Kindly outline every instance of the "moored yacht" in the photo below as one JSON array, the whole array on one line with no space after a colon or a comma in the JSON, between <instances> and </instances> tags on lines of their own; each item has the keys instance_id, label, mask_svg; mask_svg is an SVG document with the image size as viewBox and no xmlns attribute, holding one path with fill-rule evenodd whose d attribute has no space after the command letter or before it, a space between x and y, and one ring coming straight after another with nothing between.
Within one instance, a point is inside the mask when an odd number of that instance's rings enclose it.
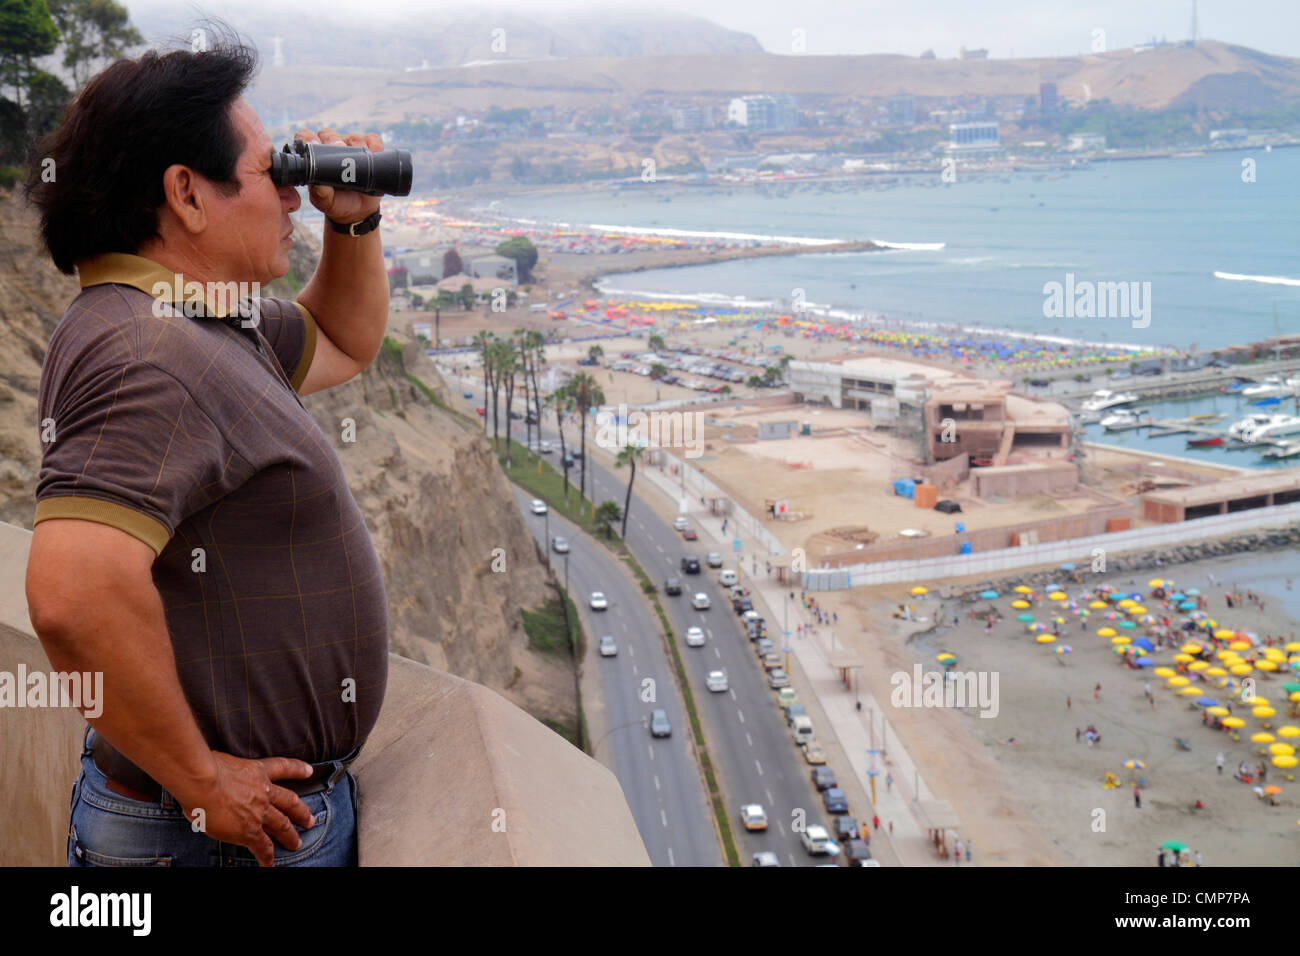
<instances>
[{"instance_id":1,"label":"moored yacht","mask_svg":"<svg viewBox=\"0 0 1300 956\"><path fill-rule=\"evenodd\" d=\"M1103 411L1138 401L1138 395L1130 393L1116 392L1108 390L1096 390L1091 397L1082 403L1081 408L1085 411Z\"/></svg>"}]
</instances>

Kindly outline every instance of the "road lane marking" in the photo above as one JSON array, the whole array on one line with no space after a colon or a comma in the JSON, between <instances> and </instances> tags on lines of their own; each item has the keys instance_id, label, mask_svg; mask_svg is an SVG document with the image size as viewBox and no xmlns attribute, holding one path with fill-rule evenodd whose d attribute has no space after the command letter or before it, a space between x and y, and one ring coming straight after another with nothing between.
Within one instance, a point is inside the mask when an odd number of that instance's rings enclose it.
<instances>
[{"instance_id":1,"label":"road lane marking","mask_svg":"<svg viewBox=\"0 0 1300 956\"><path fill-rule=\"evenodd\" d=\"M778 817L777 824L782 836L784 836L786 832L782 822Z\"/></svg>"},{"instance_id":2,"label":"road lane marking","mask_svg":"<svg viewBox=\"0 0 1300 956\"><path fill-rule=\"evenodd\" d=\"M712 649L714 649L715 655L719 660L721 656L720 652L716 646Z\"/></svg>"},{"instance_id":3,"label":"road lane marking","mask_svg":"<svg viewBox=\"0 0 1300 956\"><path fill-rule=\"evenodd\" d=\"M666 813L661 807L661 817L662 825L666 828L668 825L666 817Z\"/></svg>"},{"instance_id":4,"label":"road lane marking","mask_svg":"<svg viewBox=\"0 0 1300 956\"><path fill-rule=\"evenodd\" d=\"M752 737L748 731L746 731L746 738L748 743L752 748L753 744Z\"/></svg>"},{"instance_id":5,"label":"road lane marking","mask_svg":"<svg viewBox=\"0 0 1300 956\"><path fill-rule=\"evenodd\" d=\"M764 773L761 763L756 759L755 762L759 775L763 775Z\"/></svg>"},{"instance_id":6,"label":"road lane marking","mask_svg":"<svg viewBox=\"0 0 1300 956\"><path fill-rule=\"evenodd\" d=\"M737 697L733 687L729 692L733 702L737 701Z\"/></svg>"},{"instance_id":7,"label":"road lane marking","mask_svg":"<svg viewBox=\"0 0 1300 956\"><path fill-rule=\"evenodd\" d=\"M774 799L771 793L770 789L765 789L765 794L770 805L775 803Z\"/></svg>"},{"instance_id":8,"label":"road lane marking","mask_svg":"<svg viewBox=\"0 0 1300 956\"><path fill-rule=\"evenodd\" d=\"M638 676L638 670L637 665L633 662L632 668L634 676Z\"/></svg>"},{"instance_id":9,"label":"road lane marking","mask_svg":"<svg viewBox=\"0 0 1300 956\"><path fill-rule=\"evenodd\" d=\"M737 713L738 717L741 723L745 723L745 719L742 711L738 708Z\"/></svg>"},{"instance_id":10,"label":"road lane marking","mask_svg":"<svg viewBox=\"0 0 1300 956\"><path fill-rule=\"evenodd\" d=\"M673 851L670 846L667 850L670 866L676 866Z\"/></svg>"},{"instance_id":11,"label":"road lane marking","mask_svg":"<svg viewBox=\"0 0 1300 956\"><path fill-rule=\"evenodd\" d=\"M656 773L653 778L656 791L660 791L661 787L660 780Z\"/></svg>"}]
</instances>

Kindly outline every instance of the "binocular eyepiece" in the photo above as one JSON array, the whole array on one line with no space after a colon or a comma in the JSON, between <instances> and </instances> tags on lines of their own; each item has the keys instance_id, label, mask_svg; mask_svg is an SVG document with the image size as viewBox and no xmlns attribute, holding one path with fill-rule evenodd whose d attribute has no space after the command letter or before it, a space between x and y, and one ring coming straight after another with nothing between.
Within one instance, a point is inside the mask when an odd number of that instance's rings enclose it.
<instances>
[{"instance_id":1,"label":"binocular eyepiece","mask_svg":"<svg viewBox=\"0 0 1300 956\"><path fill-rule=\"evenodd\" d=\"M395 149L375 153L363 147L309 143L297 138L291 147L286 143L281 151L271 153L271 176L277 186L310 186L317 185L362 192L369 195L388 195L405 196L410 193L413 174L410 151Z\"/></svg>"}]
</instances>

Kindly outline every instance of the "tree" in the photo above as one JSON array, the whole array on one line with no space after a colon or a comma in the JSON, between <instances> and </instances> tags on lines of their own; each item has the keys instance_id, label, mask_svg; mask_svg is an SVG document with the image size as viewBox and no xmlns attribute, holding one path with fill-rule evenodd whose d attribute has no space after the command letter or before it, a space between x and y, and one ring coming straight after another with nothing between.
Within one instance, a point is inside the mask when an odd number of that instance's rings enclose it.
<instances>
[{"instance_id":1,"label":"tree","mask_svg":"<svg viewBox=\"0 0 1300 956\"><path fill-rule=\"evenodd\" d=\"M724 384L721 388L719 394L726 396L731 395L733 390L729 384Z\"/></svg>"},{"instance_id":2,"label":"tree","mask_svg":"<svg viewBox=\"0 0 1300 956\"><path fill-rule=\"evenodd\" d=\"M764 371L762 379L762 384L770 386L775 386L782 380L782 368L778 366L769 366Z\"/></svg>"},{"instance_id":3,"label":"tree","mask_svg":"<svg viewBox=\"0 0 1300 956\"><path fill-rule=\"evenodd\" d=\"M459 293L459 297L462 304L467 311L473 308L476 297L473 284L468 281L462 285Z\"/></svg>"},{"instance_id":4,"label":"tree","mask_svg":"<svg viewBox=\"0 0 1300 956\"><path fill-rule=\"evenodd\" d=\"M622 516L618 504L612 500L606 500L597 507L593 520L597 530L603 532L608 541L612 537L612 533L615 523L619 522Z\"/></svg>"},{"instance_id":5,"label":"tree","mask_svg":"<svg viewBox=\"0 0 1300 956\"><path fill-rule=\"evenodd\" d=\"M0 0L0 88L11 86L15 90L14 101L20 109L24 107L24 93L30 90L34 74L41 71L33 64L36 59L54 52L59 42L59 30L46 5L45 0Z\"/></svg>"},{"instance_id":6,"label":"tree","mask_svg":"<svg viewBox=\"0 0 1300 956\"><path fill-rule=\"evenodd\" d=\"M128 10L111 0L48 0L49 10L62 36L64 51L63 65L71 71L76 89L80 89L89 78L95 64L99 60L120 58L128 47L142 44L144 40L138 31L130 25Z\"/></svg>"},{"instance_id":7,"label":"tree","mask_svg":"<svg viewBox=\"0 0 1300 956\"><path fill-rule=\"evenodd\" d=\"M664 339L657 333L651 333L648 338L648 347L653 351L659 352L666 349L666 345Z\"/></svg>"},{"instance_id":8,"label":"tree","mask_svg":"<svg viewBox=\"0 0 1300 956\"><path fill-rule=\"evenodd\" d=\"M661 363L656 362L650 366L649 376L656 384L656 401L659 401L660 391L660 382L667 377L668 371L666 367Z\"/></svg>"},{"instance_id":9,"label":"tree","mask_svg":"<svg viewBox=\"0 0 1300 956\"><path fill-rule=\"evenodd\" d=\"M569 388L580 416L581 462L580 471L580 495L585 498L585 482L587 459L585 448L586 431L585 425L590 409L605 404L606 398L600 386L590 374L584 372L576 374L570 381Z\"/></svg>"},{"instance_id":10,"label":"tree","mask_svg":"<svg viewBox=\"0 0 1300 956\"><path fill-rule=\"evenodd\" d=\"M498 244L495 250L496 254L515 260L517 281L521 283L531 281L531 271L538 259L538 251L531 241L525 236L515 236Z\"/></svg>"},{"instance_id":11,"label":"tree","mask_svg":"<svg viewBox=\"0 0 1300 956\"><path fill-rule=\"evenodd\" d=\"M494 337L493 333L482 329L474 336L473 345L478 351L483 368L485 413L484 419L485 431L487 426L487 406L491 403L495 392L494 387L492 363L494 356L491 347ZM496 446L494 437L494 451Z\"/></svg>"},{"instance_id":12,"label":"tree","mask_svg":"<svg viewBox=\"0 0 1300 956\"><path fill-rule=\"evenodd\" d=\"M463 273L463 262L457 250L453 248L444 253L443 260L443 279Z\"/></svg>"},{"instance_id":13,"label":"tree","mask_svg":"<svg viewBox=\"0 0 1300 956\"><path fill-rule=\"evenodd\" d=\"M746 381L746 385L751 388L758 388L763 386L763 379L756 374L752 374Z\"/></svg>"},{"instance_id":14,"label":"tree","mask_svg":"<svg viewBox=\"0 0 1300 956\"><path fill-rule=\"evenodd\" d=\"M567 456L564 432L564 417L572 411L573 405L572 398L567 385L561 385L553 391L548 397L547 401L555 410L561 449L561 459L563 466L565 504L568 505L568 496L569 486Z\"/></svg>"},{"instance_id":15,"label":"tree","mask_svg":"<svg viewBox=\"0 0 1300 956\"><path fill-rule=\"evenodd\" d=\"M403 289L407 287L409 283L409 272L404 266L398 265L388 272L389 285L391 293L399 289Z\"/></svg>"},{"instance_id":16,"label":"tree","mask_svg":"<svg viewBox=\"0 0 1300 956\"><path fill-rule=\"evenodd\" d=\"M641 445L626 445L619 452L616 458L615 467L620 468L627 464L631 468L622 517L621 536L625 541L627 536L626 531L633 486L638 462L643 461L644 449Z\"/></svg>"},{"instance_id":17,"label":"tree","mask_svg":"<svg viewBox=\"0 0 1300 956\"><path fill-rule=\"evenodd\" d=\"M497 354L494 361L495 373L499 382L504 386L507 417L507 439L505 457L506 468L511 467L511 419L510 414L513 402L516 376L520 370L520 357L514 336L507 340L496 341Z\"/></svg>"},{"instance_id":18,"label":"tree","mask_svg":"<svg viewBox=\"0 0 1300 956\"><path fill-rule=\"evenodd\" d=\"M594 344L588 348L588 359L594 362L599 362L599 360L604 354L603 348L598 344Z\"/></svg>"},{"instance_id":19,"label":"tree","mask_svg":"<svg viewBox=\"0 0 1300 956\"><path fill-rule=\"evenodd\" d=\"M533 403L532 409L535 415L539 441L541 440L541 428L542 402L537 380L537 370L546 363L545 350L545 338L539 331L531 330L524 334L523 345L529 355L528 368L531 374Z\"/></svg>"}]
</instances>

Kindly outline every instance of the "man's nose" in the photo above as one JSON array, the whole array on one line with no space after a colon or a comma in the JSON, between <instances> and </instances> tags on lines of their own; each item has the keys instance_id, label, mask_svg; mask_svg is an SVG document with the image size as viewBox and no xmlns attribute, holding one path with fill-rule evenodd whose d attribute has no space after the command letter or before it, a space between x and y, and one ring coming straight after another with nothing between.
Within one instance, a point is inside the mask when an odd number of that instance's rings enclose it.
<instances>
[{"instance_id":1,"label":"man's nose","mask_svg":"<svg viewBox=\"0 0 1300 956\"><path fill-rule=\"evenodd\" d=\"M281 202L285 204L287 212L293 212L298 210L301 206L302 200L297 188L288 186L280 188Z\"/></svg>"}]
</instances>

